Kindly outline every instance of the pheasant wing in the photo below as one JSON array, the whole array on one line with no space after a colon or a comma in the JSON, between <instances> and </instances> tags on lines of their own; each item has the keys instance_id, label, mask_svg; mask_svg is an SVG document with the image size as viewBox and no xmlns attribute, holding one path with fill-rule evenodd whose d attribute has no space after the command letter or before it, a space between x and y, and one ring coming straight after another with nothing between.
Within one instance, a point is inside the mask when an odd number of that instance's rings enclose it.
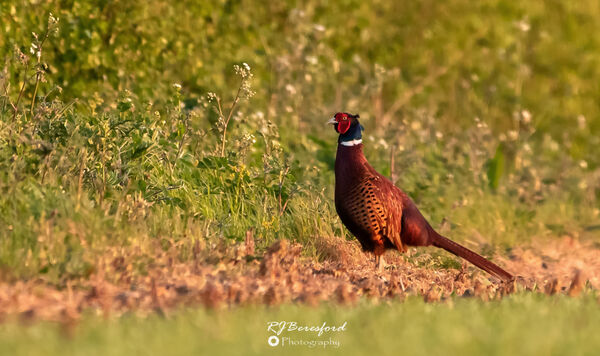
<instances>
[{"instance_id":1,"label":"pheasant wing","mask_svg":"<svg viewBox=\"0 0 600 356\"><path fill-rule=\"evenodd\" d=\"M386 178L378 175L369 175L353 187L344 200L344 206L345 214L354 224L360 230L368 233L372 239L382 239L384 244L386 238L398 249L402 252L403 248L401 237L402 205L402 199L396 187L391 184Z\"/></svg>"}]
</instances>

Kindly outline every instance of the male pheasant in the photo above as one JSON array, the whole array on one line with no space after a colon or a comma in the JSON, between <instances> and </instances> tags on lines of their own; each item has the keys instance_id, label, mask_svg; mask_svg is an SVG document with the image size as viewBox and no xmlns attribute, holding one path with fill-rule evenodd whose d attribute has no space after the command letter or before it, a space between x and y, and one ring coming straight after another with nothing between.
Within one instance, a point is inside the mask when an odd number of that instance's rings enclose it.
<instances>
[{"instance_id":1,"label":"male pheasant","mask_svg":"<svg viewBox=\"0 0 600 356\"><path fill-rule=\"evenodd\" d=\"M367 161L363 153L362 136L363 127L358 120L359 116L346 113L338 113L327 123L332 124L339 135L335 166L335 206L341 221L358 240L364 250L374 253L378 270L382 269L382 256L386 249L396 249L402 252L406 251L406 246L436 246L463 258L501 280L510 281L514 278L511 274L478 254L438 234L425 219L411 199L400 189L374 169Z\"/></svg>"}]
</instances>

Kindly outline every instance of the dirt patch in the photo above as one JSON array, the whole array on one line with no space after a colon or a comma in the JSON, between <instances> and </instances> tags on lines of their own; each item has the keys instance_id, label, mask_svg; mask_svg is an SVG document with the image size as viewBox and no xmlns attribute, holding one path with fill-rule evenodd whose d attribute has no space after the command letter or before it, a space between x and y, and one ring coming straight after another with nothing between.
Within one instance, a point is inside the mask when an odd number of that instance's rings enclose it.
<instances>
[{"instance_id":1,"label":"dirt patch","mask_svg":"<svg viewBox=\"0 0 600 356\"><path fill-rule=\"evenodd\" d=\"M352 304L362 297L374 301L403 298L410 295L418 295L431 302L444 300L452 296L476 297L486 300L499 298L516 290L534 290L549 294L562 293L575 296L585 289L598 289L600 285L600 250L590 242L582 242L569 238L540 241L513 249L508 256L495 256L494 261L519 276L514 284L506 285L465 262L460 269L421 267L434 258L426 252L419 254L418 258L406 257L396 253L386 253L387 269L381 273L376 273L372 256L365 255L356 243L334 238L320 238L315 242L323 258L322 263L301 256L302 246L283 240L276 242L261 256L254 256L254 242L248 237L244 243L231 246L217 246L195 251L193 261L177 262L176 252L159 250L144 275L134 272L135 249L110 251L99 260L96 273L89 279L69 280L59 287L42 279L0 283L0 319L18 314L25 320L56 320L68 324L78 320L82 313L91 311L105 315L119 315L128 311L166 313L176 307L201 305L213 308L250 304L274 304L296 302L314 305L324 301Z\"/></svg>"}]
</instances>

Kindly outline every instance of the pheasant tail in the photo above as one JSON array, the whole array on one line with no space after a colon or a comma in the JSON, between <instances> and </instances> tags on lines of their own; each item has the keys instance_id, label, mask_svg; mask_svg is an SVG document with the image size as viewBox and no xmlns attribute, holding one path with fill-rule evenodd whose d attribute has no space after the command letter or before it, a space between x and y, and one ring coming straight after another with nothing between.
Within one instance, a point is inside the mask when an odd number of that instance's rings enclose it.
<instances>
[{"instance_id":1,"label":"pheasant tail","mask_svg":"<svg viewBox=\"0 0 600 356\"><path fill-rule=\"evenodd\" d=\"M437 247L441 248L459 257L463 258L494 276L507 282L514 280L514 276L500 267L476 253L457 243L443 236L431 229L430 230L430 235L432 238L432 244Z\"/></svg>"}]
</instances>

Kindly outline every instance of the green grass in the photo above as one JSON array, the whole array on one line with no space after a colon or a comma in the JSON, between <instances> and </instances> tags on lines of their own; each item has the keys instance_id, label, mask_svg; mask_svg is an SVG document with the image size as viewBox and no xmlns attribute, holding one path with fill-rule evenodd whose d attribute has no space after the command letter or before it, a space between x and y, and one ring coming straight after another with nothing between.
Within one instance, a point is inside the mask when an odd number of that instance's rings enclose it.
<instances>
[{"instance_id":1,"label":"green grass","mask_svg":"<svg viewBox=\"0 0 600 356\"><path fill-rule=\"evenodd\" d=\"M394 155L394 181L414 199L432 225L454 239L479 241L502 249L533 237L598 235L600 191L597 151L600 109L597 105L600 43L588 33L598 33L599 8L592 2L521 4L505 1L468 2L461 0L407 4L376 2L369 6L356 1L331 2L309 1L300 8L292 0L258 8L248 1L204 2L146 2L89 4L81 2L50 1L34 6L24 2L0 3L0 128L0 270L14 278L46 275L53 281L92 274L98 255L109 246L177 246L184 261L197 241L242 240L247 229L254 228L259 250L281 237L303 242L307 254L317 255L311 243L315 235L349 235L341 227L332 202L336 134L323 123L337 110L360 112L365 129L365 151L370 162L385 175L391 175L390 156Z\"/></svg>"},{"instance_id":2,"label":"green grass","mask_svg":"<svg viewBox=\"0 0 600 356\"><path fill-rule=\"evenodd\" d=\"M354 308L340 306L324 305L315 308L296 305L287 305L275 308L257 306L218 311L201 309L181 310L165 318L154 315L142 318L131 315L107 320L92 316L86 317L68 337L57 324L42 323L26 326L11 321L0 325L0 353L8 355L130 355L275 354L420 355L594 355L600 346L598 337L600 313L596 297L589 294L580 298L552 297L529 293L510 296L500 301L484 302L473 299L456 299L440 304L428 304L417 298L410 298L404 302L394 302L375 305L363 302ZM341 325L347 321L346 331L326 333L320 338L339 340L340 348L311 349L306 346L269 347L266 340L272 334L266 330L268 321L295 321L300 325ZM309 333L284 331L281 336L310 340L319 338Z\"/></svg>"}]
</instances>

